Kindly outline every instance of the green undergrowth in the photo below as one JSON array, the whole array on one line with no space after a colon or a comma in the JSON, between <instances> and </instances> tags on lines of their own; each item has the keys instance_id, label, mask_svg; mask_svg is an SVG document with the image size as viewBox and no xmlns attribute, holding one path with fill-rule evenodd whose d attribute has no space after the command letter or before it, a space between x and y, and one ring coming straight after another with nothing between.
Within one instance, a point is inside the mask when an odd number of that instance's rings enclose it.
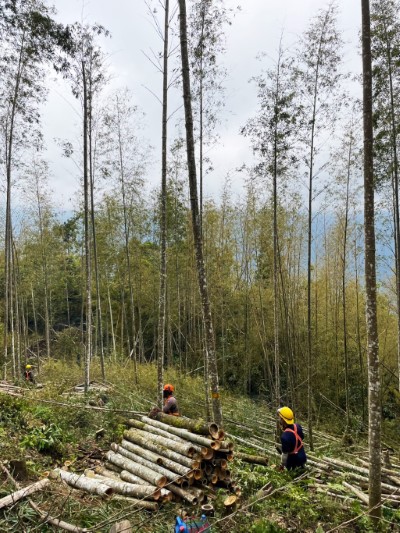
<instances>
[{"instance_id":1,"label":"green undergrowth","mask_svg":"<svg viewBox=\"0 0 400 533\"><path fill-rule=\"evenodd\" d=\"M113 362L106 366L106 390L90 392L87 396L75 392L74 387L82 383L83 370L78 366L56 361L49 361L43 364L38 380L43 384L43 388L30 388L22 399L0 394L0 457L3 462L23 458L26 462L29 479L24 483L31 483L40 478L48 471L67 462L71 471L81 472L96 465L113 442L120 440L125 428L125 421L135 412L147 413L154 404L156 397L156 367L151 365L139 365L136 377L132 362L119 363ZM344 505L317 490L318 485L311 472L301 477L277 470L279 457L274 450L274 430L268 417L274 416L265 403L222 391L226 432L237 437L236 448L243 452L269 456L269 466L250 465L238 460L229 463L232 477L242 490L237 508L227 514L223 503L227 493L220 488L208 496L215 509L215 515L211 520L214 532L232 531L236 533L279 533L283 531L326 532L348 521L339 531L376 532L368 521L363 508L356 502L348 500ZM57 483L51 483L50 488L31 498L44 510L71 523L99 533L108 532L113 522L128 518L136 531L152 533L172 532L175 514L182 504L167 504L156 513L136 512L128 503L117 500L104 501ZM349 454L356 456L361 446L366 446L365 435L356 427L347 429L346 438L342 438L341 419L335 426L330 419L325 426L318 424L314 436L317 456L330 455L349 460ZM166 369L165 380L174 384L181 412L191 418L204 417L204 384L200 377L183 375L174 370ZM0 512L0 531L24 531L28 533L54 531L52 526L38 522L38 516L25 500ZM384 509L383 531L400 531L400 512ZM3 475L0 485L0 497L10 493L13 488ZM102 384L100 367L93 363L91 381ZM329 479L319 479L335 489L335 484ZM102 407L107 410L87 410L85 406ZM187 511L198 515L200 511L183 506ZM390 432L385 438L391 440ZM266 486L270 492L266 496Z\"/></svg>"}]
</instances>

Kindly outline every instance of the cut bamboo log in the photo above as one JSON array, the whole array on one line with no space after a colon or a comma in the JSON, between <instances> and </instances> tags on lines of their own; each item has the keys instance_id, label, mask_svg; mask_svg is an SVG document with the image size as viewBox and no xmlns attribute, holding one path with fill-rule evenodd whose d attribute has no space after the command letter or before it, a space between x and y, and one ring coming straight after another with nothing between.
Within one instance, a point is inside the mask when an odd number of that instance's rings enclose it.
<instances>
[{"instance_id":1,"label":"cut bamboo log","mask_svg":"<svg viewBox=\"0 0 400 533\"><path fill-rule=\"evenodd\" d=\"M95 473L111 479L120 480L120 476L117 472L113 471L110 470L101 466L96 466L94 470ZM121 472L121 469L118 470Z\"/></svg>"},{"instance_id":2,"label":"cut bamboo log","mask_svg":"<svg viewBox=\"0 0 400 533\"><path fill-rule=\"evenodd\" d=\"M145 459L164 467L183 476L186 475L191 475L191 469L162 456L153 452L144 449L124 439L123 439L120 446L133 453L141 456Z\"/></svg>"},{"instance_id":3,"label":"cut bamboo log","mask_svg":"<svg viewBox=\"0 0 400 533\"><path fill-rule=\"evenodd\" d=\"M146 440L146 438L136 433L137 434L130 433L130 431L124 431L124 438L135 444L137 444L148 450L155 452L172 460L187 467L192 468L193 460L181 454L171 450L167 447L158 445L151 441Z\"/></svg>"},{"instance_id":4,"label":"cut bamboo log","mask_svg":"<svg viewBox=\"0 0 400 533\"><path fill-rule=\"evenodd\" d=\"M117 493L126 496L137 498L141 498L150 499L155 501L159 499L161 495L161 491L162 490L150 485L132 484L128 482L124 482L123 480L119 481L96 474L92 473L94 479L98 479L103 483L109 486Z\"/></svg>"},{"instance_id":5,"label":"cut bamboo log","mask_svg":"<svg viewBox=\"0 0 400 533\"><path fill-rule=\"evenodd\" d=\"M188 440L191 441L196 452L200 452L200 446L194 442L190 439L185 439L179 436L174 433L147 423L137 420L131 419L126 422L130 427L144 431L167 438L183 445L188 445ZM149 417L148 420L153 421ZM170 426L164 425L168 428Z\"/></svg>"},{"instance_id":6,"label":"cut bamboo log","mask_svg":"<svg viewBox=\"0 0 400 533\"><path fill-rule=\"evenodd\" d=\"M74 488L82 490L92 494L96 494L103 497L110 497L113 493L113 489L107 485L104 484L99 481L100 480L89 478L83 475L79 475L56 468L50 473L50 477L54 479L60 479L70 486Z\"/></svg>"},{"instance_id":7,"label":"cut bamboo log","mask_svg":"<svg viewBox=\"0 0 400 533\"><path fill-rule=\"evenodd\" d=\"M115 500L119 500L127 502L133 507L135 507L151 511L157 511L159 507L157 502L148 501L146 500L141 500L116 494L114 494L113 499Z\"/></svg>"},{"instance_id":8,"label":"cut bamboo log","mask_svg":"<svg viewBox=\"0 0 400 533\"><path fill-rule=\"evenodd\" d=\"M212 443L214 442L213 440L197 434L192 433L186 429L170 426L164 423L157 420L152 419L148 417L142 417L142 421L147 423L147 425L151 425L162 430L171 434L171 433L183 439L183 440L192 442L201 446L205 446L210 448Z\"/></svg>"},{"instance_id":9,"label":"cut bamboo log","mask_svg":"<svg viewBox=\"0 0 400 533\"><path fill-rule=\"evenodd\" d=\"M121 468L117 467L118 466L111 464L113 463L106 462L106 468L115 472L118 474L121 472Z\"/></svg>"},{"instance_id":10,"label":"cut bamboo log","mask_svg":"<svg viewBox=\"0 0 400 533\"><path fill-rule=\"evenodd\" d=\"M206 447L201 447L201 457L207 460L211 460L214 456L214 450L210 448ZM215 442L217 442L216 440Z\"/></svg>"},{"instance_id":11,"label":"cut bamboo log","mask_svg":"<svg viewBox=\"0 0 400 533\"><path fill-rule=\"evenodd\" d=\"M144 431L138 429L133 428L127 431L128 436L137 435L143 438L148 441L158 444L160 447L164 447L176 451L180 454L191 458L198 451L193 443L179 443L170 439Z\"/></svg>"},{"instance_id":12,"label":"cut bamboo log","mask_svg":"<svg viewBox=\"0 0 400 533\"><path fill-rule=\"evenodd\" d=\"M197 505L199 501L197 496L190 491L190 489L185 489L174 484L172 484L168 485L168 487L171 492L176 495L183 499L192 505Z\"/></svg>"},{"instance_id":13,"label":"cut bamboo log","mask_svg":"<svg viewBox=\"0 0 400 533\"><path fill-rule=\"evenodd\" d=\"M121 455L117 454L112 451L106 453L107 460L134 474L146 480L151 484L161 488L165 486L167 482L167 478L155 471L147 467L133 461Z\"/></svg>"},{"instance_id":14,"label":"cut bamboo log","mask_svg":"<svg viewBox=\"0 0 400 533\"><path fill-rule=\"evenodd\" d=\"M117 443L111 443L111 450L123 456L160 474L166 477L168 481L173 481L177 482L182 476L163 467L144 458L137 454L135 454L116 444Z\"/></svg>"},{"instance_id":15,"label":"cut bamboo log","mask_svg":"<svg viewBox=\"0 0 400 533\"><path fill-rule=\"evenodd\" d=\"M177 417L169 415L160 412L156 414L155 418L160 421L164 423L174 427L186 429L195 433L203 435L211 435L212 439L217 439L219 434L220 428L216 423L211 423L207 424L202 420L194 420L188 419L184 417Z\"/></svg>"},{"instance_id":16,"label":"cut bamboo log","mask_svg":"<svg viewBox=\"0 0 400 533\"><path fill-rule=\"evenodd\" d=\"M147 485L150 483L149 482L136 475L135 475L130 472L126 470L122 470L120 476L121 479L129 483L143 485ZM156 488L155 485L154 488Z\"/></svg>"},{"instance_id":17,"label":"cut bamboo log","mask_svg":"<svg viewBox=\"0 0 400 533\"><path fill-rule=\"evenodd\" d=\"M244 462L261 465L268 466L269 462L269 458L264 456L261 456L251 455L239 452L235 452L235 458L239 459Z\"/></svg>"},{"instance_id":18,"label":"cut bamboo log","mask_svg":"<svg viewBox=\"0 0 400 533\"><path fill-rule=\"evenodd\" d=\"M6 507L15 503L21 499L41 490L49 484L50 482L48 478L45 478L26 487L18 490L0 499L0 509Z\"/></svg>"}]
</instances>

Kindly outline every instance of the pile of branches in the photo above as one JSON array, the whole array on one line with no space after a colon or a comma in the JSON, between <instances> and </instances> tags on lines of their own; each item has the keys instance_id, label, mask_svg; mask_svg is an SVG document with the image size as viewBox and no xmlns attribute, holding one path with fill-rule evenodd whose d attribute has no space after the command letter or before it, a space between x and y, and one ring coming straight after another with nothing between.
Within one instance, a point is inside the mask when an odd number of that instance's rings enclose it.
<instances>
[{"instance_id":1,"label":"pile of branches","mask_svg":"<svg viewBox=\"0 0 400 533\"><path fill-rule=\"evenodd\" d=\"M105 497L115 493L118 498L128 498L132 505L149 510L156 510L161 502L174 500L185 501L194 506L204 502L208 488L222 487L237 495L241 491L232 479L228 465L233 459L233 443L224 439L224 431L213 423L209 424L199 421L157 413L156 419L144 416L127 421L127 429L120 444L114 443L106 454L106 462L104 466L98 466L93 470L86 470L82 476L57 468L50 474L53 478L62 480L70 486Z\"/></svg>"}]
</instances>

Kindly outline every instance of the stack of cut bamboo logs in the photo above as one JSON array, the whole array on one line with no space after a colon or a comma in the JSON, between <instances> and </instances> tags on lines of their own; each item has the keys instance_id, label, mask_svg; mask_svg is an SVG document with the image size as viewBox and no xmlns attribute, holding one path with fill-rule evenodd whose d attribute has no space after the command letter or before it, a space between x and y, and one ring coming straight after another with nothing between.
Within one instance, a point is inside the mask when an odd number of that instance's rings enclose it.
<instances>
[{"instance_id":1,"label":"stack of cut bamboo logs","mask_svg":"<svg viewBox=\"0 0 400 533\"><path fill-rule=\"evenodd\" d=\"M106 465L96 467L94 471L86 470L84 475L79 476L59 469L53 470L52 477L59 478L71 486L107 497L114 491L121 498L128 498L134 505L151 510L157 509L159 502L174 500L183 500L193 505L201 503L205 500L207 487L223 487L234 493L239 494L240 490L232 480L228 466L229 462L233 460L233 443L224 440L224 431L216 425L158 413L156 420L145 416L127 421L129 429L125 431L121 444L113 443L106 455Z\"/></svg>"}]
</instances>

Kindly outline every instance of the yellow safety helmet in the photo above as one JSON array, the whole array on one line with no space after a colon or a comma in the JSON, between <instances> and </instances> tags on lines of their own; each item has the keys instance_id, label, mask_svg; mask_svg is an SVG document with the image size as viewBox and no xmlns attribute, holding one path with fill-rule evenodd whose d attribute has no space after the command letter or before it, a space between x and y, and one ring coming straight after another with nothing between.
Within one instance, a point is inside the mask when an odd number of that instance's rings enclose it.
<instances>
[{"instance_id":1,"label":"yellow safety helmet","mask_svg":"<svg viewBox=\"0 0 400 533\"><path fill-rule=\"evenodd\" d=\"M27 364L26 367L27 370L31 369L33 367L29 364Z\"/></svg>"},{"instance_id":2,"label":"yellow safety helmet","mask_svg":"<svg viewBox=\"0 0 400 533\"><path fill-rule=\"evenodd\" d=\"M290 425L294 424L294 413L289 407L285 406L278 409L278 414L286 423Z\"/></svg>"}]
</instances>

